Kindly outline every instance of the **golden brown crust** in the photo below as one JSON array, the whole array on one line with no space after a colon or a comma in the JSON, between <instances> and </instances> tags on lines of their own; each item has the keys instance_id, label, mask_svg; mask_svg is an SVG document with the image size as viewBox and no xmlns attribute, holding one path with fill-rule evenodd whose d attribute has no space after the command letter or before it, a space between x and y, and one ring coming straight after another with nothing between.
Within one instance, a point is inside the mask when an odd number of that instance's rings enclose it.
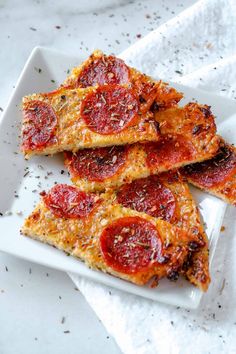
<instances>
[{"instance_id":1,"label":"golden brown crust","mask_svg":"<svg viewBox=\"0 0 236 354\"><path fill-rule=\"evenodd\" d=\"M217 152L213 158L205 161L201 163L187 166L182 170L183 175L187 178L188 182L199 188L212 194L222 199L228 203L236 206L236 148L232 145L225 142L223 138L220 138L220 146Z\"/></svg>"},{"instance_id":2,"label":"golden brown crust","mask_svg":"<svg viewBox=\"0 0 236 354\"><path fill-rule=\"evenodd\" d=\"M146 177L150 175L177 168L191 163L205 160L213 156L218 149L219 143L219 139L215 134L216 130L213 116L209 110L208 106L191 103L182 108L173 108L156 114L155 117L159 123L162 136L159 143L154 143L149 145L137 143L129 146L126 158L125 165L112 176L100 181L92 180L88 178L80 178L71 167L71 159L66 156L65 163L71 174L71 181L81 189L87 191L101 191L106 189L120 186L124 183L128 183L135 179ZM154 161L152 158L152 145L154 148Z\"/></svg>"},{"instance_id":3,"label":"golden brown crust","mask_svg":"<svg viewBox=\"0 0 236 354\"><path fill-rule=\"evenodd\" d=\"M84 89L79 88L71 90L65 88L61 88L51 93L39 94L34 94L23 98L23 111L25 112L33 102L43 102L52 107L57 117L58 123L53 143L45 146L39 149L25 149L22 144L22 151L27 158L35 154L52 154L66 150L71 151L76 151L82 148L89 148L116 145L121 145L129 143L133 143L139 141L158 141L159 135L153 120L152 113L148 112L144 114L138 114L137 118L134 123L123 129L122 131L107 135L103 135L95 132L90 129L80 115L80 109L82 101L92 92L96 92L96 86ZM28 123L26 117L23 121L22 132L24 133Z\"/></svg>"},{"instance_id":4,"label":"golden brown crust","mask_svg":"<svg viewBox=\"0 0 236 354\"><path fill-rule=\"evenodd\" d=\"M174 279L176 273L182 266L189 252L189 248L192 242L198 242L198 237L168 223L160 219L156 219L144 213L140 213L123 207L115 202L115 196L112 191L101 196L103 200L94 212L85 218L75 219L67 219L55 217L42 200L38 205L30 216L26 219L21 231L25 235L52 245L68 253L85 261L88 266L111 274L139 285L144 285L154 276L159 279L166 276ZM115 271L112 267L108 266L101 252L99 239L102 232L112 222L121 218L131 216L136 216L148 221L155 227L161 239L163 251L168 253L169 257L164 260L162 265L152 262L147 269L131 274L126 274L121 272Z\"/></svg>"},{"instance_id":5,"label":"golden brown crust","mask_svg":"<svg viewBox=\"0 0 236 354\"><path fill-rule=\"evenodd\" d=\"M159 122L160 126L161 134L165 135L170 134L177 134L189 137L191 140L196 150L200 144L201 149L204 150L211 140L214 135L215 137L216 131L215 118L209 106L191 102L187 104L182 108L175 107L164 112L157 112L155 115L155 120Z\"/></svg>"},{"instance_id":6,"label":"golden brown crust","mask_svg":"<svg viewBox=\"0 0 236 354\"><path fill-rule=\"evenodd\" d=\"M92 181L87 178L81 178L74 174L71 164L71 158L66 154L65 161L65 165L69 170L71 174L71 181L76 185L82 190L89 191L103 191L107 188L117 187L124 183L128 183L135 179L149 176L149 171L148 167L146 163L146 154L144 149L141 144L134 144L129 146L125 159L125 162L121 169L119 169L112 177L108 177L101 181Z\"/></svg>"}]
</instances>

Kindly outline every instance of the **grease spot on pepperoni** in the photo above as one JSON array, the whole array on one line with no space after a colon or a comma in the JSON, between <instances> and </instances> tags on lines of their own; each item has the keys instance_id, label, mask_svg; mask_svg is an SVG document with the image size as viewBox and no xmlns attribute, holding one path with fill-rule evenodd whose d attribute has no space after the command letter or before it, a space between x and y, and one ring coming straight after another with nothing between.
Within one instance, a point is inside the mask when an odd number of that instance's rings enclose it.
<instances>
[{"instance_id":1,"label":"grease spot on pepperoni","mask_svg":"<svg viewBox=\"0 0 236 354\"><path fill-rule=\"evenodd\" d=\"M181 136L177 135L173 137L164 136L159 142L145 144L145 148L147 155L146 159L148 167L151 169L159 166L163 166L166 168L170 168L179 163L187 161L192 160L195 154L195 149L192 144Z\"/></svg>"},{"instance_id":2,"label":"grease spot on pepperoni","mask_svg":"<svg viewBox=\"0 0 236 354\"><path fill-rule=\"evenodd\" d=\"M91 193L87 193L80 191L75 187L64 184L56 184L43 198L44 202L46 205L55 216L62 218L82 218L88 216L91 212L97 203L99 202L96 195Z\"/></svg>"},{"instance_id":3,"label":"grease spot on pepperoni","mask_svg":"<svg viewBox=\"0 0 236 354\"><path fill-rule=\"evenodd\" d=\"M136 210L140 212L144 212L154 217L159 217L167 221L171 221L174 215L176 202L175 203L175 198L171 190L162 184L158 178L158 176L149 176L151 177L136 180L129 184L124 185L118 190L117 197L118 203L122 204L125 207L130 208Z\"/></svg>"},{"instance_id":4,"label":"grease spot on pepperoni","mask_svg":"<svg viewBox=\"0 0 236 354\"><path fill-rule=\"evenodd\" d=\"M132 123L133 123L137 116L139 106L138 101L132 89L114 85L109 86L105 85L105 86L98 87L96 91L89 94L82 103L81 108L81 115L88 127L93 131L102 135L118 133L128 127Z\"/></svg>"},{"instance_id":5,"label":"grease spot on pepperoni","mask_svg":"<svg viewBox=\"0 0 236 354\"><path fill-rule=\"evenodd\" d=\"M161 239L155 226L145 219L138 217L126 217L116 220L104 229L100 237L100 245L103 257L108 265L115 270L121 272L128 274L135 273L145 270L158 260L161 252Z\"/></svg>"},{"instance_id":6,"label":"grease spot on pepperoni","mask_svg":"<svg viewBox=\"0 0 236 354\"><path fill-rule=\"evenodd\" d=\"M23 112L24 116L23 124L22 137L22 148L28 150L39 149L51 144L56 141L55 136L55 132L57 125L57 117L52 107L48 104L44 102L40 101L30 101L27 105Z\"/></svg>"},{"instance_id":7,"label":"grease spot on pepperoni","mask_svg":"<svg viewBox=\"0 0 236 354\"><path fill-rule=\"evenodd\" d=\"M65 153L66 159L66 163L69 167L70 174L74 177L84 178L90 181L102 181L115 175L122 167L125 164L128 148L124 146L114 146L112 147L108 147L93 149L84 149L79 151L75 154L68 152Z\"/></svg>"},{"instance_id":8,"label":"grease spot on pepperoni","mask_svg":"<svg viewBox=\"0 0 236 354\"><path fill-rule=\"evenodd\" d=\"M94 60L85 68L82 71L77 80L77 87L81 87L83 88L91 86L109 84L124 84L129 82L129 69L125 63L120 59L116 58L112 56L102 56L102 57Z\"/></svg>"},{"instance_id":9,"label":"grease spot on pepperoni","mask_svg":"<svg viewBox=\"0 0 236 354\"><path fill-rule=\"evenodd\" d=\"M213 158L209 160L202 162L186 166L182 170L184 175L190 178L197 183L203 187L213 187L225 182L229 178L236 172L236 156L234 152L225 146L220 148L219 153Z\"/></svg>"}]
</instances>

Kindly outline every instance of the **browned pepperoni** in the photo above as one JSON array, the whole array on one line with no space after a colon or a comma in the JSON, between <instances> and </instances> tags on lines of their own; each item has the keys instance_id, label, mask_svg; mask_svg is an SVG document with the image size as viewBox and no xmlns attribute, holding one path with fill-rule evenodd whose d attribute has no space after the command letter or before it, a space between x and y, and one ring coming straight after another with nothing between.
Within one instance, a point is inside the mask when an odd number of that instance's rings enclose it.
<instances>
[{"instance_id":1,"label":"browned pepperoni","mask_svg":"<svg viewBox=\"0 0 236 354\"><path fill-rule=\"evenodd\" d=\"M160 217L165 220L171 221L174 215L175 209L175 198L171 190L163 185L159 180L158 176L149 176L151 177L136 180L129 184L126 184L121 187L117 194L117 199L119 203L128 208L136 210L140 212L144 212L152 216L156 217Z\"/></svg>"},{"instance_id":2,"label":"browned pepperoni","mask_svg":"<svg viewBox=\"0 0 236 354\"><path fill-rule=\"evenodd\" d=\"M121 146L114 146L112 147L108 147L93 149L84 149L79 151L75 154L68 152L65 153L66 159L66 163L69 167L69 170L72 177L77 177L84 178L90 181L102 181L115 175L121 168L125 164L127 152L127 147Z\"/></svg>"},{"instance_id":3,"label":"browned pepperoni","mask_svg":"<svg viewBox=\"0 0 236 354\"><path fill-rule=\"evenodd\" d=\"M150 169L155 168L159 166L163 166L166 168L170 168L176 165L176 164L191 160L193 159L195 153L195 149L192 144L181 136L177 136L173 137L164 136L159 142L145 144L145 147L147 155L146 161Z\"/></svg>"},{"instance_id":4,"label":"browned pepperoni","mask_svg":"<svg viewBox=\"0 0 236 354\"><path fill-rule=\"evenodd\" d=\"M153 264L153 262L157 261L161 252L161 241L159 235L155 226L145 219L138 217L124 217L115 221L105 228L100 238L100 245L103 257L108 265L115 270L125 273L136 273L144 270Z\"/></svg>"},{"instance_id":5,"label":"browned pepperoni","mask_svg":"<svg viewBox=\"0 0 236 354\"><path fill-rule=\"evenodd\" d=\"M90 214L97 202L95 194L87 193L80 191L75 187L64 184L57 184L45 195L43 197L44 202L54 215L61 218L80 218L85 217Z\"/></svg>"},{"instance_id":6,"label":"browned pepperoni","mask_svg":"<svg viewBox=\"0 0 236 354\"><path fill-rule=\"evenodd\" d=\"M83 88L91 86L109 84L124 84L129 82L129 69L126 64L122 60L112 56L103 56L99 58L92 61L87 67L83 69L77 80L77 87L81 87Z\"/></svg>"},{"instance_id":7,"label":"browned pepperoni","mask_svg":"<svg viewBox=\"0 0 236 354\"><path fill-rule=\"evenodd\" d=\"M140 107L141 112L145 112L149 110L154 111L150 108L156 103L154 101L157 95L157 84L156 86L154 82L149 82L147 77L146 81L142 75L134 82L135 88L135 89L139 97Z\"/></svg>"},{"instance_id":8,"label":"browned pepperoni","mask_svg":"<svg viewBox=\"0 0 236 354\"><path fill-rule=\"evenodd\" d=\"M30 101L24 110L24 122L22 134L22 145L23 149L30 149L30 150L43 148L45 146L55 142L55 132L57 124L57 117L52 107L48 104L44 102L40 101Z\"/></svg>"},{"instance_id":9,"label":"browned pepperoni","mask_svg":"<svg viewBox=\"0 0 236 354\"><path fill-rule=\"evenodd\" d=\"M134 121L137 116L138 110L138 102L136 97L132 90L130 89L118 86L109 86L105 85L98 88L96 91L89 94L82 103L81 108L81 115L89 128L94 132L105 135L118 133L128 127Z\"/></svg>"},{"instance_id":10,"label":"browned pepperoni","mask_svg":"<svg viewBox=\"0 0 236 354\"><path fill-rule=\"evenodd\" d=\"M206 161L189 165L182 169L184 175L190 178L201 186L204 187L213 187L225 182L229 178L236 173L236 156L234 152L229 149L225 146L220 148L220 150L216 157Z\"/></svg>"}]
</instances>

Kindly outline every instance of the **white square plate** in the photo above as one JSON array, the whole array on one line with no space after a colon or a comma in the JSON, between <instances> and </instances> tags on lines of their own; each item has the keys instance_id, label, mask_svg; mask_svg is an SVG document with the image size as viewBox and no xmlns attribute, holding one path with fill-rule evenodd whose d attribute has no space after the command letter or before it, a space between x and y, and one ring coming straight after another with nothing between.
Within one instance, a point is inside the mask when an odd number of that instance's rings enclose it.
<instances>
[{"instance_id":1,"label":"white square plate","mask_svg":"<svg viewBox=\"0 0 236 354\"><path fill-rule=\"evenodd\" d=\"M184 280L179 280L176 284L163 280L155 290L147 287L139 287L106 274L88 269L83 263L49 246L19 235L19 231L25 217L30 213L39 199L38 192L49 189L55 182L64 183L70 183L67 173L61 174L61 170L64 170L62 155L50 157L34 157L27 162L19 152L18 139L21 118L20 105L22 96L35 92L45 92L57 88L67 75L67 70L80 63L80 59L67 56L58 52L42 48L35 48L25 66L6 110L0 126L0 149L1 153L0 160L1 171L0 176L1 195L0 202L0 211L3 215L0 219L0 250L7 252L25 259L86 277L113 287L151 299L188 308L196 308L199 304L202 295L200 291ZM197 190L193 189L194 196L199 205L202 216L206 225L206 229L210 242L210 259L212 260L226 206L222 201ZM224 121L223 128L224 135L227 139L233 123L233 115L236 110L236 104L230 100L193 89L173 84L184 93L187 101L196 99L200 102L210 104L216 116L218 125ZM27 174L25 168L28 167ZM11 212L9 216L7 211Z\"/></svg>"}]
</instances>

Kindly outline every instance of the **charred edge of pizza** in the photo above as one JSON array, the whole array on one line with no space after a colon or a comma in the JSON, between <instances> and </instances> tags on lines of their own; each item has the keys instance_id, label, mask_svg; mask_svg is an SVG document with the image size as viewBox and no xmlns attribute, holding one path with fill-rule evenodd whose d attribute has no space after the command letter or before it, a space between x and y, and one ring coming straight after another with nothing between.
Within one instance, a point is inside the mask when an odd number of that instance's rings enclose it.
<instances>
[{"instance_id":1,"label":"charred edge of pizza","mask_svg":"<svg viewBox=\"0 0 236 354\"><path fill-rule=\"evenodd\" d=\"M188 182L192 184L194 186L198 188L204 192L206 192L213 196L214 196L226 202L227 203L232 205L236 207L236 199L234 198L229 197L223 192L216 190L202 187L202 186L198 184L194 181L193 181L189 178L188 177Z\"/></svg>"},{"instance_id":2,"label":"charred edge of pizza","mask_svg":"<svg viewBox=\"0 0 236 354\"><path fill-rule=\"evenodd\" d=\"M230 176L229 180L223 181L223 182L210 187L204 186L199 183L192 178L191 177L191 171L195 169L196 166L200 166L198 167L201 168L201 162L205 167L209 161L210 164L219 155L219 159L222 154L222 160L215 162L220 164L220 162L225 160L230 154L236 155L236 150L235 146L227 143L223 138L219 136L219 147L216 153L209 159L195 163L190 164L180 169L181 172L185 180L202 190L207 192L219 198L232 205L236 206L236 199L234 195L227 192L230 191L225 190L225 186L229 183L233 182L235 178L235 175ZM234 185L226 187L226 189L234 189ZM199 174L202 172L199 168Z\"/></svg>"},{"instance_id":3,"label":"charred edge of pizza","mask_svg":"<svg viewBox=\"0 0 236 354\"><path fill-rule=\"evenodd\" d=\"M189 281L196 286L202 291L206 292L209 286L211 280L209 272L209 261L208 240L207 236L202 226L200 214L190 193L188 186L184 181L184 179L179 170L171 170L173 171L164 172L159 175L161 181L167 186L176 183L184 184L187 190L186 198L191 199L191 207L193 207L193 211L195 218L194 226L191 222L191 231L196 235L199 242L191 242L189 245L189 249L190 251L185 261L181 270L181 274Z\"/></svg>"},{"instance_id":4,"label":"charred edge of pizza","mask_svg":"<svg viewBox=\"0 0 236 354\"><path fill-rule=\"evenodd\" d=\"M155 116L155 120L159 122L160 126L161 134L180 134L178 124L176 129L175 123L174 116L168 116L169 113L177 114L177 123L181 119L182 124L181 129L186 126L186 130L184 133L191 135L191 139L198 139L200 135L205 135L209 134L214 135L216 134L216 130L215 117L212 112L210 106L206 105L199 104L194 102L190 102L182 107L171 107L165 112L160 112L156 111L154 115ZM181 114L185 114L185 116L181 117ZM193 124L188 124L191 122ZM172 132L170 131L172 128Z\"/></svg>"},{"instance_id":5,"label":"charred edge of pizza","mask_svg":"<svg viewBox=\"0 0 236 354\"><path fill-rule=\"evenodd\" d=\"M186 105L185 106L184 108L189 112L190 116L195 115L201 114L203 118L203 122L202 124L198 124L198 123L195 119L194 124L195 122L192 132L193 137L195 137L203 135L208 133L215 134L216 134L216 130L215 117L212 112L211 110L211 106L191 102Z\"/></svg>"},{"instance_id":6,"label":"charred edge of pizza","mask_svg":"<svg viewBox=\"0 0 236 354\"><path fill-rule=\"evenodd\" d=\"M208 289L211 279L209 271L209 255L208 242L204 247L195 249L195 252L190 252L186 258L186 259L183 265L181 273L189 282L200 289L201 291L206 292Z\"/></svg>"}]
</instances>

